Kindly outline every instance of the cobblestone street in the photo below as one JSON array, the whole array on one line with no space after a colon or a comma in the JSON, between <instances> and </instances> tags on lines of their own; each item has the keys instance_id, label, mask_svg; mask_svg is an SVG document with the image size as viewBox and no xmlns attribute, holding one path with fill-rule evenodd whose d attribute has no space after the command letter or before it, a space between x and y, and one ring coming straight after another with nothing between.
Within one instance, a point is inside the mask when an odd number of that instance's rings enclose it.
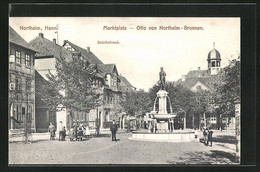
<instances>
[{"instance_id":1,"label":"cobblestone street","mask_svg":"<svg viewBox=\"0 0 260 172\"><path fill-rule=\"evenodd\" d=\"M21 142L10 142L9 147L9 165L16 164L235 164L235 146L234 133L223 131L215 131L213 146L204 146L203 142L195 141L179 143L150 142L129 140L128 138L131 137L131 133L121 133L117 134L118 142L112 142L110 134L103 134L99 137L94 136L88 139L81 141L76 141L70 142L68 137L64 142L44 140L35 140L29 144L25 144ZM201 139L202 137L202 132L198 132Z\"/></svg>"}]
</instances>

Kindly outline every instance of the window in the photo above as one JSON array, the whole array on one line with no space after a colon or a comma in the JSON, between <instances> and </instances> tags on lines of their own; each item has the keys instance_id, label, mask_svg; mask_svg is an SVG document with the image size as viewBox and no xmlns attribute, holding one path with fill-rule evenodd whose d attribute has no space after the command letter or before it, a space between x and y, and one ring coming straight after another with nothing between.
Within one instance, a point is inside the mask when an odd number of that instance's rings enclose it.
<instances>
[{"instance_id":1,"label":"window","mask_svg":"<svg viewBox=\"0 0 260 172\"><path fill-rule=\"evenodd\" d=\"M114 86L117 86L117 80L118 79L114 78Z\"/></svg>"},{"instance_id":2,"label":"window","mask_svg":"<svg viewBox=\"0 0 260 172\"><path fill-rule=\"evenodd\" d=\"M216 115L212 115L210 119L211 124L212 123L216 123Z\"/></svg>"},{"instance_id":3,"label":"window","mask_svg":"<svg viewBox=\"0 0 260 172\"><path fill-rule=\"evenodd\" d=\"M220 65L220 62L218 60L217 62L217 67L221 66Z\"/></svg>"},{"instance_id":4,"label":"window","mask_svg":"<svg viewBox=\"0 0 260 172\"><path fill-rule=\"evenodd\" d=\"M56 116L55 111L49 111L49 122L52 122L55 126L56 120Z\"/></svg>"},{"instance_id":5,"label":"window","mask_svg":"<svg viewBox=\"0 0 260 172\"><path fill-rule=\"evenodd\" d=\"M215 67L215 61L212 61L212 67Z\"/></svg>"},{"instance_id":6,"label":"window","mask_svg":"<svg viewBox=\"0 0 260 172\"><path fill-rule=\"evenodd\" d=\"M19 106L17 104L16 109L16 119L19 120Z\"/></svg>"},{"instance_id":7,"label":"window","mask_svg":"<svg viewBox=\"0 0 260 172\"><path fill-rule=\"evenodd\" d=\"M25 65L28 67L32 66L31 65L31 60L30 55L26 54L25 54Z\"/></svg>"},{"instance_id":8,"label":"window","mask_svg":"<svg viewBox=\"0 0 260 172\"><path fill-rule=\"evenodd\" d=\"M21 91L21 81L18 77L16 80L16 88L15 86L16 90L17 91L19 91L17 92Z\"/></svg>"},{"instance_id":9,"label":"window","mask_svg":"<svg viewBox=\"0 0 260 172\"><path fill-rule=\"evenodd\" d=\"M113 78L111 76L111 86L114 86Z\"/></svg>"},{"instance_id":10,"label":"window","mask_svg":"<svg viewBox=\"0 0 260 172\"><path fill-rule=\"evenodd\" d=\"M26 90L29 91L30 91L31 85L31 83L30 78L26 78Z\"/></svg>"},{"instance_id":11,"label":"window","mask_svg":"<svg viewBox=\"0 0 260 172\"><path fill-rule=\"evenodd\" d=\"M19 64L20 66L21 62L21 52L17 51L16 50L15 55L16 64Z\"/></svg>"},{"instance_id":12,"label":"window","mask_svg":"<svg viewBox=\"0 0 260 172\"><path fill-rule=\"evenodd\" d=\"M201 88L202 90L201 85L197 85L199 86L196 86L196 90L201 90Z\"/></svg>"},{"instance_id":13,"label":"window","mask_svg":"<svg viewBox=\"0 0 260 172\"><path fill-rule=\"evenodd\" d=\"M209 101L210 105L212 103L214 103L214 98L213 97L209 97Z\"/></svg>"}]
</instances>

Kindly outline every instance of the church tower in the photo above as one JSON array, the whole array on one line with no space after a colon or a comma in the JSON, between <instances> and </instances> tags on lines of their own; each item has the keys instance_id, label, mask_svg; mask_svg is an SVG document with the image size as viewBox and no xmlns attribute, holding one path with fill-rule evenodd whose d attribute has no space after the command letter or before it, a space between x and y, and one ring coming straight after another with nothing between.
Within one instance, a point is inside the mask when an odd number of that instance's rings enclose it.
<instances>
[{"instance_id":1,"label":"church tower","mask_svg":"<svg viewBox=\"0 0 260 172\"><path fill-rule=\"evenodd\" d=\"M208 71L210 75L214 75L218 74L219 70L220 72L221 64L221 58L220 54L215 48L215 42L213 42L213 48L208 54L208 60L207 58L208 64Z\"/></svg>"}]
</instances>

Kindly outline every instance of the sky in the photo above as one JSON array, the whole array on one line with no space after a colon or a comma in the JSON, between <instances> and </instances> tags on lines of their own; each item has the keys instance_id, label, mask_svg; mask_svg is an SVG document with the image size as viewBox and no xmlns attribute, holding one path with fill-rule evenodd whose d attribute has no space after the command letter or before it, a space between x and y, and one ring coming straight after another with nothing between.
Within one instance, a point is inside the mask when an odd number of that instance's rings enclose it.
<instances>
[{"instance_id":1,"label":"sky","mask_svg":"<svg viewBox=\"0 0 260 172\"><path fill-rule=\"evenodd\" d=\"M54 27L58 24L58 42L61 46L64 40L68 40L83 48L90 47L90 49L103 63L108 64L115 63L119 73L126 77L132 85L139 89L143 89L147 90L157 83L161 65L166 73L166 81L176 81L191 70L195 70L199 67L203 70L207 70L207 58L208 54L213 48L213 42L215 42L215 48L221 53L221 67L227 66L229 60L233 59L236 54L240 53L240 18L187 18L181 17L177 18L169 17L90 17L9 17L9 25L28 42L35 38L41 31L46 39L52 40L57 37L56 30L45 30L45 26ZM169 27L167 26L178 27L181 30L159 30L160 26ZM108 30L103 27L110 27L114 26L119 27L125 27L127 30ZM98 41L118 41L120 44L98 44ZM185 26L190 27L200 27L204 30L185 30ZM23 27L38 27L43 30L20 29ZM158 30L150 30L149 27L156 27Z\"/></svg>"}]
</instances>

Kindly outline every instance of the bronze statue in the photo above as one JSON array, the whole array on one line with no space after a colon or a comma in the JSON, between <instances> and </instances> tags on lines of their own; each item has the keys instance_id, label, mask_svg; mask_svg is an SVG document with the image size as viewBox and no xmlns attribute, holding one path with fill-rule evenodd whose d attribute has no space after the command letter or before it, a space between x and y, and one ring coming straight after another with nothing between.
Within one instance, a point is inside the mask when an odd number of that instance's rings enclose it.
<instances>
[{"instance_id":1,"label":"bronze statue","mask_svg":"<svg viewBox=\"0 0 260 172\"><path fill-rule=\"evenodd\" d=\"M164 90L165 88L165 78L166 74L164 70L163 71L163 67L160 68L161 70L159 74L160 80L161 90Z\"/></svg>"}]
</instances>

